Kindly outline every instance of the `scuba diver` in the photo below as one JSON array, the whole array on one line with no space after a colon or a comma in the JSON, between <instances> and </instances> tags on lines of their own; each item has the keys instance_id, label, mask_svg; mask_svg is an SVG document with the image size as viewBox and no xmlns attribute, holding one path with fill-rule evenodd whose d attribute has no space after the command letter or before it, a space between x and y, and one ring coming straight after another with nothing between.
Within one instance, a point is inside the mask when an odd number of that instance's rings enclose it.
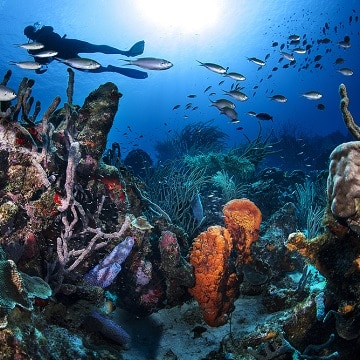
<instances>
[{"instance_id":1,"label":"scuba diver","mask_svg":"<svg viewBox=\"0 0 360 360\"><path fill-rule=\"evenodd\" d=\"M138 56L144 52L144 41L140 41L136 43L127 51L118 49L107 45L98 45L76 39L68 39L65 35L61 37L60 35L55 32L52 26L42 26L38 23L34 23L36 24L25 27L24 34L28 39L41 43L44 47L38 50L28 50L29 54L37 59L35 60L43 65L48 65L53 59L66 60L75 58L79 58L79 53L95 53L97 52L105 54L118 54L130 57ZM147 77L147 73L139 70L123 68L110 65L106 67L100 66L101 67L89 71L98 73L103 72L115 72L132 78L143 79ZM52 50L57 52L56 57L36 57L36 55L47 50ZM42 68L35 71L38 73L44 73L47 69Z\"/></svg>"}]
</instances>

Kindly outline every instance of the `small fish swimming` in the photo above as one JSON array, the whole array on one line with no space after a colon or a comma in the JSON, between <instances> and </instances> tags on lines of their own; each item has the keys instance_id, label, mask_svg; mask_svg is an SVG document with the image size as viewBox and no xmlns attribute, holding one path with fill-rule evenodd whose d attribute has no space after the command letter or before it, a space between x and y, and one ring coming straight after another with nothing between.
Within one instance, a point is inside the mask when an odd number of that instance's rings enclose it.
<instances>
[{"instance_id":1,"label":"small fish swimming","mask_svg":"<svg viewBox=\"0 0 360 360\"><path fill-rule=\"evenodd\" d=\"M72 58L60 61L74 68L84 70L94 70L99 68L102 66L96 61L91 59L85 58Z\"/></svg>"},{"instance_id":2,"label":"small fish swimming","mask_svg":"<svg viewBox=\"0 0 360 360\"><path fill-rule=\"evenodd\" d=\"M203 206L201 200L200 194L197 191L197 193L191 201L191 207L195 220L199 223L197 224L201 224L204 219L204 213Z\"/></svg>"},{"instance_id":3,"label":"small fish swimming","mask_svg":"<svg viewBox=\"0 0 360 360\"><path fill-rule=\"evenodd\" d=\"M247 114L250 116L256 117L256 112L252 111L248 111Z\"/></svg>"},{"instance_id":4,"label":"small fish swimming","mask_svg":"<svg viewBox=\"0 0 360 360\"><path fill-rule=\"evenodd\" d=\"M261 120L265 120L265 121L269 120L273 121L273 117L270 115L266 113L257 113L256 116L257 119Z\"/></svg>"},{"instance_id":5,"label":"small fish swimming","mask_svg":"<svg viewBox=\"0 0 360 360\"><path fill-rule=\"evenodd\" d=\"M322 98L322 94L316 91L311 91L307 92L300 95L310 100L320 100L318 99Z\"/></svg>"},{"instance_id":6,"label":"small fish swimming","mask_svg":"<svg viewBox=\"0 0 360 360\"><path fill-rule=\"evenodd\" d=\"M54 57L55 56L59 53L58 52L53 50L45 50L43 51L42 51L36 54L32 55L32 56L40 58Z\"/></svg>"},{"instance_id":7,"label":"small fish swimming","mask_svg":"<svg viewBox=\"0 0 360 360\"><path fill-rule=\"evenodd\" d=\"M134 65L147 70L166 70L172 67L174 65L169 61L164 59L160 59L151 57L146 57L142 58L139 58L134 60L120 59L127 62L128 63L124 65Z\"/></svg>"},{"instance_id":8,"label":"small fish swimming","mask_svg":"<svg viewBox=\"0 0 360 360\"><path fill-rule=\"evenodd\" d=\"M212 88L211 84L210 86L207 87L204 91L204 93L208 91L208 90Z\"/></svg>"},{"instance_id":9,"label":"small fish swimming","mask_svg":"<svg viewBox=\"0 0 360 360\"><path fill-rule=\"evenodd\" d=\"M10 101L16 98L17 96L15 92L15 91L8 87L3 85L0 85L0 101Z\"/></svg>"},{"instance_id":10,"label":"small fish swimming","mask_svg":"<svg viewBox=\"0 0 360 360\"><path fill-rule=\"evenodd\" d=\"M338 45L343 48L346 49L351 47L351 44L349 42L342 40L344 41L339 41L337 45Z\"/></svg>"},{"instance_id":11,"label":"small fish swimming","mask_svg":"<svg viewBox=\"0 0 360 360\"><path fill-rule=\"evenodd\" d=\"M10 63L17 66L22 69L32 70L36 70L41 68L42 66L39 62L31 61L22 61L18 62L12 61Z\"/></svg>"},{"instance_id":12,"label":"small fish swimming","mask_svg":"<svg viewBox=\"0 0 360 360\"><path fill-rule=\"evenodd\" d=\"M228 72L230 73L226 73L225 76L230 77L232 79L236 81L242 81L246 80L246 77L243 75L239 73L235 72Z\"/></svg>"},{"instance_id":13,"label":"small fish swimming","mask_svg":"<svg viewBox=\"0 0 360 360\"><path fill-rule=\"evenodd\" d=\"M174 106L173 109L174 110L178 109L179 107L180 109L180 105L178 104Z\"/></svg>"},{"instance_id":14,"label":"small fish swimming","mask_svg":"<svg viewBox=\"0 0 360 360\"><path fill-rule=\"evenodd\" d=\"M248 98L248 96L242 92L241 92L237 90L232 90L228 91L223 91L227 94L225 95L228 95L239 101L246 101Z\"/></svg>"},{"instance_id":15,"label":"small fish swimming","mask_svg":"<svg viewBox=\"0 0 360 360\"><path fill-rule=\"evenodd\" d=\"M228 107L223 107L220 112L225 115L230 119L233 121L238 120L238 115L236 111L232 108Z\"/></svg>"},{"instance_id":16,"label":"small fish swimming","mask_svg":"<svg viewBox=\"0 0 360 360\"><path fill-rule=\"evenodd\" d=\"M248 56L247 59L247 60L254 63L255 64L261 66L265 66L266 64L266 62L257 58L253 57L249 58Z\"/></svg>"},{"instance_id":17,"label":"small fish swimming","mask_svg":"<svg viewBox=\"0 0 360 360\"><path fill-rule=\"evenodd\" d=\"M348 68L342 68L338 70L336 70L340 73L345 76L352 76L354 72L353 71L352 69Z\"/></svg>"},{"instance_id":18,"label":"small fish swimming","mask_svg":"<svg viewBox=\"0 0 360 360\"><path fill-rule=\"evenodd\" d=\"M335 64L338 65L343 64L344 63L344 59L340 57L341 58L337 58L335 61Z\"/></svg>"},{"instance_id":19,"label":"small fish swimming","mask_svg":"<svg viewBox=\"0 0 360 360\"><path fill-rule=\"evenodd\" d=\"M223 108L228 107L233 109L235 108L235 104L229 100L225 99L220 99L213 101L210 98L210 100L212 104L209 106L213 106L217 107L220 111Z\"/></svg>"},{"instance_id":20,"label":"small fish swimming","mask_svg":"<svg viewBox=\"0 0 360 360\"><path fill-rule=\"evenodd\" d=\"M290 35L288 38L290 41L298 41L300 40L300 36L295 34Z\"/></svg>"},{"instance_id":21,"label":"small fish swimming","mask_svg":"<svg viewBox=\"0 0 360 360\"><path fill-rule=\"evenodd\" d=\"M20 44L16 45L17 46L27 50L39 50L45 47L44 46L42 43L38 42L32 42L28 43Z\"/></svg>"},{"instance_id":22,"label":"small fish swimming","mask_svg":"<svg viewBox=\"0 0 360 360\"><path fill-rule=\"evenodd\" d=\"M280 54L286 59L290 61L294 61L295 59L293 55L286 52L281 51Z\"/></svg>"},{"instance_id":23,"label":"small fish swimming","mask_svg":"<svg viewBox=\"0 0 360 360\"><path fill-rule=\"evenodd\" d=\"M226 73L229 67L225 68L217 64L211 63L203 63L197 60L200 64L200 66L204 66L205 67L209 70L219 74L226 74Z\"/></svg>"},{"instance_id":24,"label":"small fish swimming","mask_svg":"<svg viewBox=\"0 0 360 360\"><path fill-rule=\"evenodd\" d=\"M297 47L298 48L294 48L293 51L294 52L300 54L304 54L306 53L306 49Z\"/></svg>"},{"instance_id":25,"label":"small fish swimming","mask_svg":"<svg viewBox=\"0 0 360 360\"><path fill-rule=\"evenodd\" d=\"M284 103L287 102L288 99L285 96L277 94L275 95L274 95L270 97L269 96L270 100L272 100L280 103Z\"/></svg>"}]
</instances>

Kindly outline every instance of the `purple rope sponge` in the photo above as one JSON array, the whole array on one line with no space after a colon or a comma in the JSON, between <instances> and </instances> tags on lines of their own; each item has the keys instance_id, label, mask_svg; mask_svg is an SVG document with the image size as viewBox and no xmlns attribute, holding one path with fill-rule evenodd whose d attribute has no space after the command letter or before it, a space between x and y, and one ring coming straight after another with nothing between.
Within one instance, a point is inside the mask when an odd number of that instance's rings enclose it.
<instances>
[{"instance_id":1,"label":"purple rope sponge","mask_svg":"<svg viewBox=\"0 0 360 360\"><path fill-rule=\"evenodd\" d=\"M97 321L99 325L98 330L103 336L121 345L125 348L129 349L131 342L131 338L129 334L119 325L110 319L102 315L95 311L94 311L89 315Z\"/></svg>"},{"instance_id":2,"label":"purple rope sponge","mask_svg":"<svg viewBox=\"0 0 360 360\"><path fill-rule=\"evenodd\" d=\"M112 251L105 259L86 274L84 276L83 280L88 284L94 286L98 286L104 288L110 285L114 280L120 271L121 269L121 265L125 260L131 251L134 244L134 237L127 236L125 240L118 244Z\"/></svg>"}]
</instances>

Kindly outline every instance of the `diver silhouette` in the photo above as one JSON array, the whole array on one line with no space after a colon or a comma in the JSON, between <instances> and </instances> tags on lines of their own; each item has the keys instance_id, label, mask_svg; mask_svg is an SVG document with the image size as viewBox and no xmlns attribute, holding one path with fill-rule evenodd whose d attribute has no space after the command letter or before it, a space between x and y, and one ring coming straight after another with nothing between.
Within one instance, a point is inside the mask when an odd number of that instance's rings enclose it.
<instances>
[{"instance_id":1,"label":"diver silhouette","mask_svg":"<svg viewBox=\"0 0 360 360\"><path fill-rule=\"evenodd\" d=\"M44 26L40 27L38 24L26 26L23 34L29 39L38 42L45 46L39 50L28 50L29 54L35 58L35 60L41 64L46 65L50 64L54 59L65 60L73 58L79 58L79 53L89 53L120 54L129 57L137 56L143 53L144 49L144 41L140 41L136 43L128 50L122 50L106 45L98 45L76 39L69 39L65 35L61 37L58 33L54 32L53 26ZM104 72L115 72L132 78L143 79L148 76L146 72L133 69L123 68L109 65L106 67L100 66L99 68L92 70L85 70L87 71L99 73ZM57 52L56 57L38 57L35 55L47 50L52 50ZM42 68L35 71L38 73L43 73L47 70Z\"/></svg>"}]
</instances>

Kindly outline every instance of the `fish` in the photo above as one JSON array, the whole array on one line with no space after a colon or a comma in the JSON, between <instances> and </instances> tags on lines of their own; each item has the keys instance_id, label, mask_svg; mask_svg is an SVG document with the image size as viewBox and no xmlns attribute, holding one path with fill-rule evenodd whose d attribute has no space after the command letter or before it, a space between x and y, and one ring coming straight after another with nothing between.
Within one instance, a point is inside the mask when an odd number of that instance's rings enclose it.
<instances>
[{"instance_id":1,"label":"fish","mask_svg":"<svg viewBox=\"0 0 360 360\"><path fill-rule=\"evenodd\" d=\"M349 42L345 41L340 41L337 45L341 47L346 49L351 47L351 44Z\"/></svg>"},{"instance_id":2,"label":"fish","mask_svg":"<svg viewBox=\"0 0 360 360\"><path fill-rule=\"evenodd\" d=\"M178 109L179 107L180 109L180 105L178 104L174 106L173 109L174 110Z\"/></svg>"},{"instance_id":3,"label":"fish","mask_svg":"<svg viewBox=\"0 0 360 360\"><path fill-rule=\"evenodd\" d=\"M85 58L69 58L71 59L67 59L60 61L74 68L84 70L94 70L99 68L102 66L96 61L91 59Z\"/></svg>"},{"instance_id":4,"label":"fish","mask_svg":"<svg viewBox=\"0 0 360 360\"><path fill-rule=\"evenodd\" d=\"M344 63L344 59L340 57L341 58L337 58L335 61L335 64L338 65L343 64Z\"/></svg>"},{"instance_id":5,"label":"fish","mask_svg":"<svg viewBox=\"0 0 360 360\"><path fill-rule=\"evenodd\" d=\"M156 58L150 57L143 57L145 58L140 58L133 60L121 59L119 59L128 62L124 65L133 65L148 70L166 70L172 67L173 67L173 65L170 61L163 59Z\"/></svg>"},{"instance_id":6,"label":"fish","mask_svg":"<svg viewBox=\"0 0 360 360\"><path fill-rule=\"evenodd\" d=\"M233 121L234 120L238 120L238 115L236 111L232 108L228 107L224 107L220 110L221 114L227 115L226 116Z\"/></svg>"},{"instance_id":7,"label":"fish","mask_svg":"<svg viewBox=\"0 0 360 360\"><path fill-rule=\"evenodd\" d=\"M195 94L191 94L186 97L190 98L194 98L197 96Z\"/></svg>"},{"instance_id":8,"label":"fish","mask_svg":"<svg viewBox=\"0 0 360 360\"><path fill-rule=\"evenodd\" d=\"M214 106L218 108L220 110L225 107L228 107L233 109L235 108L235 104L229 100L225 99L220 99L213 101L210 98L210 100L212 104L209 106Z\"/></svg>"},{"instance_id":9,"label":"fish","mask_svg":"<svg viewBox=\"0 0 360 360\"><path fill-rule=\"evenodd\" d=\"M247 113L249 116L253 116L256 117L256 112L252 111L248 111Z\"/></svg>"},{"instance_id":10,"label":"fish","mask_svg":"<svg viewBox=\"0 0 360 360\"><path fill-rule=\"evenodd\" d=\"M338 70L336 70L340 73L345 76L352 76L353 74L353 70L349 68L342 68Z\"/></svg>"},{"instance_id":11,"label":"fish","mask_svg":"<svg viewBox=\"0 0 360 360\"><path fill-rule=\"evenodd\" d=\"M318 99L322 98L322 94L316 91L311 91L307 92L300 95L310 100L320 100Z\"/></svg>"},{"instance_id":12,"label":"fish","mask_svg":"<svg viewBox=\"0 0 360 360\"><path fill-rule=\"evenodd\" d=\"M217 64L211 63L203 63L197 60L200 64L200 66L203 66L209 70L219 74L226 74L228 68L229 67L225 68Z\"/></svg>"},{"instance_id":13,"label":"fish","mask_svg":"<svg viewBox=\"0 0 360 360\"><path fill-rule=\"evenodd\" d=\"M42 66L39 62L33 61L22 61L18 62L12 61L10 63L17 66L22 69L33 70L37 70L41 68Z\"/></svg>"},{"instance_id":14,"label":"fish","mask_svg":"<svg viewBox=\"0 0 360 360\"><path fill-rule=\"evenodd\" d=\"M280 54L286 59L290 61L294 61L295 59L293 55L286 52L281 51Z\"/></svg>"},{"instance_id":15,"label":"fish","mask_svg":"<svg viewBox=\"0 0 360 360\"><path fill-rule=\"evenodd\" d=\"M31 55L38 58L42 58L53 57L57 55L58 53L57 51L51 50L46 50L42 51L38 53Z\"/></svg>"},{"instance_id":16,"label":"fish","mask_svg":"<svg viewBox=\"0 0 360 360\"><path fill-rule=\"evenodd\" d=\"M39 50L45 47L44 46L42 43L38 42L29 42L31 43L17 44L16 46L20 47L27 50Z\"/></svg>"},{"instance_id":17,"label":"fish","mask_svg":"<svg viewBox=\"0 0 360 360\"><path fill-rule=\"evenodd\" d=\"M225 76L230 77L232 79L236 81L242 81L246 80L246 77L243 75L239 73L235 72L228 72L230 73L226 73Z\"/></svg>"},{"instance_id":18,"label":"fish","mask_svg":"<svg viewBox=\"0 0 360 360\"><path fill-rule=\"evenodd\" d=\"M272 100L278 102L283 103L287 102L288 99L286 97L282 95L281 95L278 94L274 95L270 97L269 96L270 100Z\"/></svg>"},{"instance_id":19,"label":"fish","mask_svg":"<svg viewBox=\"0 0 360 360\"><path fill-rule=\"evenodd\" d=\"M10 101L16 98L17 96L14 90L6 86L2 85L0 85L0 101Z\"/></svg>"},{"instance_id":20,"label":"fish","mask_svg":"<svg viewBox=\"0 0 360 360\"><path fill-rule=\"evenodd\" d=\"M270 115L266 113L257 113L256 116L257 119L261 120L265 120L265 121L269 120L273 121L273 117Z\"/></svg>"},{"instance_id":21,"label":"fish","mask_svg":"<svg viewBox=\"0 0 360 360\"><path fill-rule=\"evenodd\" d=\"M300 54L304 54L306 53L306 49L302 48L298 48L298 47L294 49L293 48L293 52Z\"/></svg>"},{"instance_id":22,"label":"fish","mask_svg":"<svg viewBox=\"0 0 360 360\"><path fill-rule=\"evenodd\" d=\"M201 200L200 194L197 191L197 193L191 201L191 203L190 203L194 218L199 223L197 224L201 224L204 219L204 213L203 206Z\"/></svg>"},{"instance_id":23,"label":"fish","mask_svg":"<svg viewBox=\"0 0 360 360\"><path fill-rule=\"evenodd\" d=\"M247 60L254 63L255 64L261 66L265 66L266 64L266 62L257 58L253 57L249 58L248 56L247 59Z\"/></svg>"},{"instance_id":24,"label":"fish","mask_svg":"<svg viewBox=\"0 0 360 360\"><path fill-rule=\"evenodd\" d=\"M321 61L322 56L320 55L316 55L314 59L315 62L319 61L320 59Z\"/></svg>"},{"instance_id":25,"label":"fish","mask_svg":"<svg viewBox=\"0 0 360 360\"><path fill-rule=\"evenodd\" d=\"M246 101L248 98L248 96L242 92L241 92L237 90L233 90L229 91L224 91L226 94L239 101Z\"/></svg>"},{"instance_id":26,"label":"fish","mask_svg":"<svg viewBox=\"0 0 360 360\"><path fill-rule=\"evenodd\" d=\"M207 87L204 91L204 93L208 91L208 90L212 88L211 84L210 86Z\"/></svg>"},{"instance_id":27,"label":"fish","mask_svg":"<svg viewBox=\"0 0 360 360\"><path fill-rule=\"evenodd\" d=\"M320 103L317 105L317 109L322 110L324 110L325 109L325 105Z\"/></svg>"},{"instance_id":28,"label":"fish","mask_svg":"<svg viewBox=\"0 0 360 360\"><path fill-rule=\"evenodd\" d=\"M288 40L293 41L298 41L300 40L300 36L295 34L293 34L289 36L288 39Z\"/></svg>"}]
</instances>

